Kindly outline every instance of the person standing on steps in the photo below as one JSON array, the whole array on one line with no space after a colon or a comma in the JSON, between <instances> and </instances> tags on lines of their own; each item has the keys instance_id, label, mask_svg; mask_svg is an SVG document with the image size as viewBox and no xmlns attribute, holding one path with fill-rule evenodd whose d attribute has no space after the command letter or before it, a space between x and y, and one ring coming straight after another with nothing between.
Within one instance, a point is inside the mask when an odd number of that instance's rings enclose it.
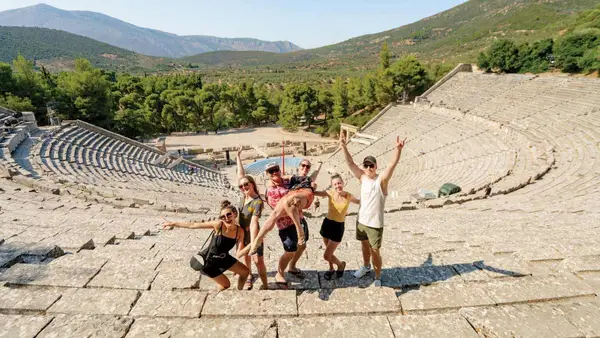
<instances>
[{"instance_id":1,"label":"person standing on steps","mask_svg":"<svg viewBox=\"0 0 600 338\"><path fill-rule=\"evenodd\" d=\"M324 275L325 280L331 280L335 274L336 279L342 277L346 266L346 262L341 261L333 254L342 240L345 229L345 220L350 202L357 204L361 202L351 194L343 190L344 186L344 182L339 174L334 174L331 178L331 182L332 190L324 191L315 191L315 196L324 197L328 197L328 214L324 219L321 227L320 234L322 235L325 247L324 258L329 264L329 269ZM336 265L337 269L335 271L333 266Z\"/></svg>"},{"instance_id":2,"label":"person standing on steps","mask_svg":"<svg viewBox=\"0 0 600 338\"><path fill-rule=\"evenodd\" d=\"M240 226L244 229L245 233L243 245L238 246L238 250L242 250L245 246L249 245L259 232L259 218L261 217L264 206L264 201L260 198L255 180L252 176L246 175L242 164L241 157L242 147L240 147L236 155L236 160L238 175L238 185L243 194L240 205L239 222ZM250 271L250 275L245 285L245 289L252 289L254 280L252 273L252 260L256 266L262 283L261 289L268 289L267 272L264 260L264 246L261 242L256 254L243 256L246 265Z\"/></svg>"},{"instance_id":3,"label":"person standing on steps","mask_svg":"<svg viewBox=\"0 0 600 338\"><path fill-rule=\"evenodd\" d=\"M340 132L340 145L344 153L345 159L354 177L360 180L361 184L360 203L359 211L357 219L356 238L361 242L361 246L363 259L363 266L353 275L357 278L361 278L371 270L371 259L375 273L375 278L374 285L381 288L381 275L382 263L381 248L384 224L384 210L386 197L388 193L388 184L400 159L402 150L407 139L401 140L399 136L397 137L392 160L385 170L381 174L377 174L377 162L374 156L368 156L364 158L362 163L363 169L359 168L353 160L347 148L347 142L344 133Z\"/></svg>"},{"instance_id":4,"label":"person standing on steps","mask_svg":"<svg viewBox=\"0 0 600 338\"><path fill-rule=\"evenodd\" d=\"M228 253L238 243L243 243L244 239L244 231L237 222L238 213L235 207L228 201L222 201L219 220L206 222L170 222L166 220L163 224L163 228L171 230L175 227L194 229L211 229L215 232L209 245L205 263L201 270L202 274L212 279L217 285L219 290L224 290L230 288L230 281L223 273L228 270L238 275L238 289L242 290L250 272L246 266Z\"/></svg>"}]
</instances>

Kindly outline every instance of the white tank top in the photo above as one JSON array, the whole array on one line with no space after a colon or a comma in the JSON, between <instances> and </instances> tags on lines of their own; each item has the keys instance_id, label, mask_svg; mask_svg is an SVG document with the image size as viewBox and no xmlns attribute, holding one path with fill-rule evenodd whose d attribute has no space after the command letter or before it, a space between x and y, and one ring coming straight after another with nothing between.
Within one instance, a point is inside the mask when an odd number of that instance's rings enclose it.
<instances>
[{"instance_id":1,"label":"white tank top","mask_svg":"<svg viewBox=\"0 0 600 338\"><path fill-rule=\"evenodd\" d=\"M361 224L374 228L382 228L384 224L384 208L386 196L383 193L381 186L381 182L379 174L375 179L370 179L366 175L362 177L361 184L361 196L358 220Z\"/></svg>"}]
</instances>

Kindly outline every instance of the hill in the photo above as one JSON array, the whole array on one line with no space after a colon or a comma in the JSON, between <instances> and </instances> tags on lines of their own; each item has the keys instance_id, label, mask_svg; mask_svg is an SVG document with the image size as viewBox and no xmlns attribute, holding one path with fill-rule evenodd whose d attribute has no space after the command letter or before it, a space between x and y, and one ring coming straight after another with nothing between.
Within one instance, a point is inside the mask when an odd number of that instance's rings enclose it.
<instances>
[{"instance_id":1,"label":"hill","mask_svg":"<svg viewBox=\"0 0 600 338\"><path fill-rule=\"evenodd\" d=\"M7 26L41 27L61 30L91 38L99 41L147 55L165 57L180 57L218 50L237 50L241 51L254 50L283 53L302 49L289 41L276 41L272 42L248 38L223 38L203 35L181 36L157 30L139 27L100 13L85 11L71 11L63 10L43 4L0 12L0 25Z\"/></svg>"},{"instance_id":2,"label":"hill","mask_svg":"<svg viewBox=\"0 0 600 338\"><path fill-rule=\"evenodd\" d=\"M403 54L414 54L421 60L428 62L440 62L454 64L461 62L476 62L477 53L489 46L493 40L500 38L509 38L519 42L532 41L549 37L557 37L574 22L578 14L597 5L597 0L555 0L549 1L527 0L471 0L448 10L410 24L379 33L361 36L339 43L319 48L288 53L278 56L240 52L234 54L222 52L186 57L186 61L213 67L253 67L258 64L272 68L277 67L285 71L310 70L334 70L350 72L360 72L376 66L379 51L383 42L387 42L392 53L397 57Z\"/></svg>"},{"instance_id":3,"label":"hill","mask_svg":"<svg viewBox=\"0 0 600 338\"><path fill-rule=\"evenodd\" d=\"M38 64L46 66L49 70L54 71L70 69L75 58L86 58L95 66L108 70L112 70L133 72L145 70L170 70L166 59L150 57L104 43L85 37L57 30L42 28L14 27L0 27L0 61L9 63L19 55L31 60L35 59Z\"/></svg>"}]
</instances>

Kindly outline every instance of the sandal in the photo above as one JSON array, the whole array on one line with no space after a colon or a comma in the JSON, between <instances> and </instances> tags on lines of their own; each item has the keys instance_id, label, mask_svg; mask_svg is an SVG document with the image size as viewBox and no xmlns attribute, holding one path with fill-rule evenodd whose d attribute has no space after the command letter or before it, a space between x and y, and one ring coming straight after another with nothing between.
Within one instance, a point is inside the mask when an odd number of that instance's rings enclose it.
<instances>
[{"instance_id":1,"label":"sandal","mask_svg":"<svg viewBox=\"0 0 600 338\"><path fill-rule=\"evenodd\" d=\"M336 278L338 279L343 277L346 265L346 262L344 261L342 261L341 267L338 267L338 270L334 273L336 274Z\"/></svg>"},{"instance_id":2,"label":"sandal","mask_svg":"<svg viewBox=\"0 0 600 338\"><path fill-rule=\"evenodd\" d=\"M306 277L303 271L299 269L294 270L296 271L288 270L288 273L295 277L299 279L304 279Z\"/></svg>"},{"instance_id":3,"label":"sandal","mask_svg":"<svg viewBox=\"0 0 600 338\"><path fill-rule=\"evenodd\" d=\"M324 273L324 279L327 280L331 280L333 276L336 271L332 270L330 270Z\"/></svg>"},{"instance_id":4,"label":"sandal","mask_svg":"<svg viewBox=\"0 0 600 338\"><path fill-rule=\"evenodd\" d=\"M244 289L249 290L251 290L253 287L254 279L253 275L250 275L244 285Z\"/></svg>"}]
</instances>

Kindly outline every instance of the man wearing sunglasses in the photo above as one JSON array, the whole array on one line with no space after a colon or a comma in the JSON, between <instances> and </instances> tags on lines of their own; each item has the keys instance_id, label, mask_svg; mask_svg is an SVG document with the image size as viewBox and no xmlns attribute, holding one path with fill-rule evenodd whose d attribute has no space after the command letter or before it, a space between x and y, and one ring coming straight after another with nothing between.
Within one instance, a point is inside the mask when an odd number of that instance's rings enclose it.
<instances>
[{"instance_id":1,"label":"man wearing sunglasses","mask_svg":"<svg viewBox=\"0 0 600 338\"><path fill-rule=\"evenodd\" d=\"M380 250L382 242L383 229L384 225L384 209L386 196L388 195L388 184L400 159L402 150L406 142L406 138L402 141L398 135L394 149L394 154L389 166L380 174L377 174L377 162L374 156L368 156L363 159L362 165L363 170L353 161L352 157L347 148L347 144L344 133L340 132L340 145L344 153L345 159L354 177L360 180L361 184L361 194L359 211L356 232L356 236L357 240L361 241L361 245L363 260L363 266L353 275L357 278L361 278L366 274L371 271L371 258L375 273L375 280L374 285L381 288L381 279L382 259Z\"/></svg>"}]
</instances>

